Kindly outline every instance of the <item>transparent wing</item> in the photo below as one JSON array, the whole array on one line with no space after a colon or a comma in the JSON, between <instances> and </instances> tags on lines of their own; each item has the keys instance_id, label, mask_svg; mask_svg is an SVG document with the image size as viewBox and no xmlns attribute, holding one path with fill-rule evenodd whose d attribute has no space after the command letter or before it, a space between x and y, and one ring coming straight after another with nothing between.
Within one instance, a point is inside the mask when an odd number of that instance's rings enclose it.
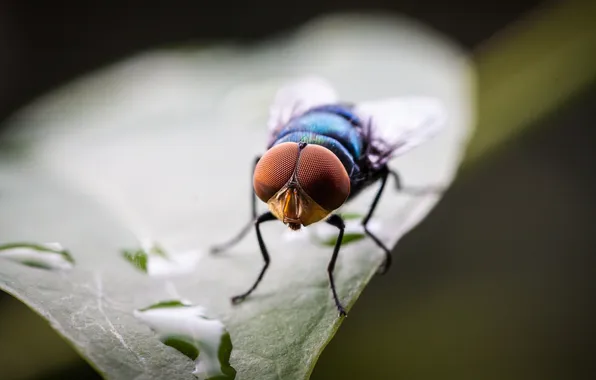
<instances>
[{"instance_id":1,"label":"transparent wing","mask_svg":"<svg viewBox=\"0 0 596 380\"><path fill-rule=\"evenodd\" d=\"M384 164L392 158L403 154L433 137L443 129L447 121L447 112L442 102L435 98L413 96L386 99L359 103L354 108L355 113L360 117L369 136L372 145L371 160L380 166Z\"/></svg>"},{"instance_id":2,"label":"transparent wing","mask_svg":"<svg viewBox=\"0 0 596 380\"><path fill-rule=\"evenodd\" d=\"M337 102L338 98L336 92L330 83L322 78L314 76L308 76L290 82L279 89L270 108L270 113L268 121L268 128L270 137L274 137L278 130L288 123L291 118L303 113L313 107Z\"/></svg>"}]
</instances>

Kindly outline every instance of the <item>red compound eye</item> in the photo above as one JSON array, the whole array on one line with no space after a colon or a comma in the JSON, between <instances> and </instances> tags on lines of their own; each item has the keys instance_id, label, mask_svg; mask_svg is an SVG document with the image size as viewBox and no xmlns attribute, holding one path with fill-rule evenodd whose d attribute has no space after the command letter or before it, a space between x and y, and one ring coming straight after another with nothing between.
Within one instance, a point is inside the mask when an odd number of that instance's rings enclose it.
<instances>
[{"instance_id":1,"label":"red compound eye","mask_svg":"<svg viewBox=\"0 0 596 380\"><path fill-rule=\"evenodd\" d=\"M302 188L315 202L328 211L332 211L340 207L346 200L350 192L350 179L343 165L337 156L328 149L319 145L310 144L306 146L300 154L299 165L297 172L298 182Z\"/></svg>"},{"instance_id":2,"label":"red compound eye","mask_svg":"<svg viewBox=\"0 0 596 380\"><path fill-rule=\"evenodd\" d=\"M275 146L268 150L260 159L255 168L253 179L253 185L256 195L265 203L282 188L290 179L294 172L298 156L299 148L297 143L290 142L286 142Z\"/></svg>"}]
</instances>

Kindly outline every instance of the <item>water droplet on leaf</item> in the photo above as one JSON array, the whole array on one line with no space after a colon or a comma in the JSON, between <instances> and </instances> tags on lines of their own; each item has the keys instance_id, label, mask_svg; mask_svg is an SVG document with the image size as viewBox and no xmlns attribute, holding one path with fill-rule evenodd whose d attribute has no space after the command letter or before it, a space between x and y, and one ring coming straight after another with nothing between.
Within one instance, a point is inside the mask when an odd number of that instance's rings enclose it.
<instances>
[{"instance_id":1,"label":"water droplet on leaf","mask_svg":"<svg viewBox=\"0 0 596 380\"><path fill-rule=\"evenodd\" d=\"M196 367L194 373L199 379L235 379L236 371L229 363L232 347L230 336L222 322L216 319L207 318L204 307L194 306L185 301L168 300L134 311L134 315L156 332L160 340L165 344L176 349L191 359L195 361Z\"/></svg>"},{"instance_id":2,"label":"water droplet on leaf","mask_svg":"<svg viewBox=\"0 0 596 380\"><path fill-rule=\"evenodd\" d=\"M11 243L0 245L0 258L3 258L24 264L25 265L45 269L67 270L73 268L74 264L74 260L68 251L63 248L61 244L53 242L51 243Z\"/></svg>"},{"instance_id":3,"label":"water droplet on leaf","mask_svg":"<svg viewBox=\"0 0 596 380\"><path fill-rule=\"evenodd\" d=\"M200 256L199 252L195 250L183 251L167 251L160 245L156 243L141 243L141 248L135 249L126 249L121 252L124 258L136 267L151 276L160 277L166 277L194 272Z\"/></svg>"}]
</instances>

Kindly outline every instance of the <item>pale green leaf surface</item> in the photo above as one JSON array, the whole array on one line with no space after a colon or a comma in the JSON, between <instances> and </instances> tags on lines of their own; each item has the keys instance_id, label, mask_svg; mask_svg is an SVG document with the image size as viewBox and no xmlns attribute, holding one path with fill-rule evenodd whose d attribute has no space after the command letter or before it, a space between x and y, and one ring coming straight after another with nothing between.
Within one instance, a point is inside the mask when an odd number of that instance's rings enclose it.
<instances>
[{"instance_id":1,"label":"pale green leaf surface","mask_svg":"<svg viewBox=\"0 0 596 380\"><path fill-rule=\"evenodd\" d=\"M279 222L262 226L273 263L257 291L241 305L232 306L228 299L250 287L263 263L253 232L231 251L213 257L206 252L209 246L227 240L246 223L249 215L250 173L253 157L264 150L268 105L280 83L305 73L327 76L345 100L353 101L411 94L439 96L447 105L450 115L449 127L438 137L391 164L400 171L404 186L447 186L454 176L473 125L472 74L467 58L449 42L409 21L364 16L322 19L293 34L246 49L232 45L190 51L160 50L137 56L82 79L47 96L23 110L12 121L1 143L20 148L20 154L0 163L0 244L22 241L34 243L60 242L76 261L73 270L52 272L0 258L0 287L26 303L50 322L101 374L114 379L193 379L194 361L160 342L155 333L135 318L132 312L164 300L183 299L206 308L208 316L222 320L233 342L231 361L239 379L307 378L319 354L340 324L325 273L332 249L309 238L308 231L293 234ZM382 261L382 253L370 239L358 239L343 248L334 273L342 303L351 307ZM439 195L410 196L396 193L390 185L373 218L383 241L391 246L430 211ZM125 259L121 252L146 246L156 241L168 254L185 258L172 262L172 270L144 273ZM373 187L342 211L363 214L372 200ZM321 224L319 233L330 233Z\"/></svg>"}]
</instances>

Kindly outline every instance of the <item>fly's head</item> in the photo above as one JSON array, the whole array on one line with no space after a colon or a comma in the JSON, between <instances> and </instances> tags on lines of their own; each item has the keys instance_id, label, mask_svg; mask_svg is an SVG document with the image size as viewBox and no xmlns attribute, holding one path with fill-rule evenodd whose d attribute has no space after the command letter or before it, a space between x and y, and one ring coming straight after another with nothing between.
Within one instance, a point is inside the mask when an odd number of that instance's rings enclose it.
<instances>
[{"instance_id":1,"label":"fly's head","mask_svg":"<svg viewBox=\"0 0 596 380\"><path fill-rule=\"evenodd\" d=\"M256 194L262 201L267 203L270 210L274 215L291 229L296 230L324 219L334 210L340 207L346 200L350 192L350 179L342 163L335 154L323 146L303 143L286 142L274 146L265 153L258 162L254 172L253 185Z\"/></svg>"}]
</instances>

